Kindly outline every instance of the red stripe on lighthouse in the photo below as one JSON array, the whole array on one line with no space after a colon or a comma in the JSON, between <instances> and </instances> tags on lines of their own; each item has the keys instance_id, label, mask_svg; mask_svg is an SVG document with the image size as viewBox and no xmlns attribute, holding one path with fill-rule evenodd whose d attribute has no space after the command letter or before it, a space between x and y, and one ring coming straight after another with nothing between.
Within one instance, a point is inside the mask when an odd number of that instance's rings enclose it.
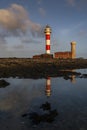
<instances>
[{"instance_id":1,"label":"red stripe on lighthouse","mask_svg":"<svg viewBox=\"0 0 87 130\"><path fill-rule=\"evenodd\" d=\"M51 85L46 85L46 89L47 93L49 91L51 91Z\"/></svg>"},{"instance_id":2,"label":"red stripe on lighthouse","mask_svg":"<svg viewBox=\"0 0 87 130\"><path fill-rule=\"evenodd\" d=\"M48 34L46 34L46 40L50 40L50 35Z\"/></svg>"},{"instance_id":3,"label":"red stripe on lighthouse","mask_svg":"<svg viewBox=\"0 0 87 130\"><path fill-rule=\"evenodd\" d=\"M47 77L46 82L46 95L49 96L50 96L51 92L51 81L50 77Z\"/></svg>"},{"instance_id":4,"label":"red stripe on lighthouse","mask_svg":"<svg viewBox=\"0 0 87 130\"><path fill-rule=\"evenodd\" d=\"M46 45L46 50L50 50L50 45Z\"/></svg>"},{"instance_id":5,"label":"red stripe on lighthouse","mask_svg":"<svg viewBox=\"0 0 87 130\"><path fill-rule=\"evenodd\" d=\"M49 77L46 78L49 80L51 80L51 78Z\"/></svg>"}]
</instances>

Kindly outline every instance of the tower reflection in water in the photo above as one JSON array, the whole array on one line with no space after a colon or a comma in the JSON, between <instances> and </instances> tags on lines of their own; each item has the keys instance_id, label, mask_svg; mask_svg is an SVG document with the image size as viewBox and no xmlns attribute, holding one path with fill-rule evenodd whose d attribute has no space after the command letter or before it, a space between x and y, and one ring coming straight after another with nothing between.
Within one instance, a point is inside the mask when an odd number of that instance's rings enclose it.
<instances>
[{"instance_id":1,"label":"tower reflection in water","mask_svg":"<svg viewBox=\"0 0 87 130\"><path fill-rule=\"evenodd\" d=\"M47 100L47 101L44 102L46 103L42 103L39 108L43 110L42 111L40 114L40 110L38 114L37 112L30 113L30 119L32 120L33 124L34 124L38 125L40 122L44 122L51 123L55 120L55 118L58 114L57 110L56 109L52 109L52 107L51 103ZM47 77L46 82L45 92L47 97L50 97L51 93L51 78L49 77Z\"/></svg>"},{"instance_id":2,"label":"tower reflection in water","mask_svg":"<svg viewBox=\"0 0 87 130\"><path fill-rule=\"evenodd\" d=\"M46 84L45 93L48 98L51 94L51 78L49 77L48 76L46 80Z\"/></svg>"},{"instance_id":3,"label":"tower reflection in water","mask_svg":"<svg viewBox=\"0 0 87 130\"><path fill-rule=\"evenodd\" d=\"M76 75L72 74L71 77L71 81L72 83L76 83ZM71 70L71 72L75 72L75 70Z\"/></svg>"},{"instance_id":4,"label":"tower reflection in water","mask_svg":"<svg viewBox=\"0 0 87 130\"><path fill-rule=\"evenodd\" d=\"M72 70L66 70L67 74L66 72L66 75L64 75L64 79L66 80L70 80L71 82L71 83L75 84L76 82L76 75L78 75L78 74L74 69Z\"/></svg>"},{"instance_id":5,"label":"tower reflection in water","mask_svg":"<svg viewBox=\"0 0 87 130\"><path fill-rule=\"evenodd\" d=\"M51 96L51 91L52 93L51 88L51 77L47 77L46 79L46 83L45 92L46 96L49 97ZM76 83L76 75L75 74L71 74L71 76L67 79L70 79L71 83ZM71 70L71 72L75 72L75 70Z\"/></svg>"},{"instance_id":6,"label":"tower reflection in water","mask_svg":"<svg viewBox=\"0 0 87 130\"><path fill-rule=\"evenodd\" d=\"M58 114L57 109L53 109L51 104L49 100L48 102L48 98L47 98L45 102L40 105L39 104L39 109L37 113L37 111L35 112L36 111L32 112L23 114L22 117L26 117L31 120L31 124L35 125L39 125L42 121L44 124L44 122L48 123L52 123L55 119ZM49 77L47 77L46 82L45 92L47 97L49 97L50 97L51 93L51 78Z\"/></svg>"},{"instance_id":7,"label":"tower reflection in water","mask_svg":"<svg viewBox=\"0 0 87 130\"><path fill-rule=\"evenodd\" d=\"M54 120L55 122L55 120L59 113L58 113L57 109L52 108L52 104L49 100L48 98L47 98L45 102L40 105L39 105L38 109L39 108L38 112L34 110L34 112L26 113L21 116L24 117L29 117L26 119L30 119L31 120L31 124L35 125L39 125L42 121L44 124L44 122L48 123L52 123ZM46 79L45 94L47 97L50 97L51 95L51 91L52 93L51 88L51 77L47 77ZM75 77L75 75L71 75L69 79L70 79L72 83L75 83L76 82Z\"/></svg>"}]
</instances>

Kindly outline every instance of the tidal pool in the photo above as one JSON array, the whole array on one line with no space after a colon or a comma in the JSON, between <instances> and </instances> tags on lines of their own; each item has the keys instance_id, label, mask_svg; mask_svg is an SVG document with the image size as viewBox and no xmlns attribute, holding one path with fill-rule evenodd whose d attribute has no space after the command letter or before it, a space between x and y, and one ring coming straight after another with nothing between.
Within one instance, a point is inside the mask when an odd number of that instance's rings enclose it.
<instances>
[{"instance_id":1,"label":"tidal pool","mask_svg":"<svg viewBox=\"0 0 87 130\"><path fill-rule=\"evenodd\" d=\"M9 78L4 78L4 80L11 84L5 87L0 87L0 130L56 130L54 129L63 130L87 130L87 69L76 70L76 72L80 72L82 74L81 76L71 75L69 79L67 79L63 77L50 77L50 76L45 79L44 78L38 79L29 79ZM86 76L82 76L84 74Z\"/></svg>"}]
</instances>

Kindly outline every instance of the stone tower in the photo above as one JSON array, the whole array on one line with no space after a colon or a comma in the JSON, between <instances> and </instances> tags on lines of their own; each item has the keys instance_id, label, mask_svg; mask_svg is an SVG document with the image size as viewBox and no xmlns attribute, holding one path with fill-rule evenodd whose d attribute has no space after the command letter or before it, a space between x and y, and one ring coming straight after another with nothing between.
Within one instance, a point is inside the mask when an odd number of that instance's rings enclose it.
<instances>
[{"instance_id":1,"label":"stone tower","mask_svg":"<svg viewBox=\"0 0 87 130\"><path fill-rule=\"evenodd\" d=\"M76 43L77 42L73 41L71 43L71 57L72 59L76 58Z\"/></svg>"}]
</instances>

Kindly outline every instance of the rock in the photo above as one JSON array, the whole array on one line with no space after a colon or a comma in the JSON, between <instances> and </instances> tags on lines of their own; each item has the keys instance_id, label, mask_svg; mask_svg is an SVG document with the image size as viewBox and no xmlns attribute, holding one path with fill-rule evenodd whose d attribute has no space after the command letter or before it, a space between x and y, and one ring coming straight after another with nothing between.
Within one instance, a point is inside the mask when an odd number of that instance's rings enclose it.
<instances>
[{"instance_id":1,"label":"rock","mask_svg":"<svg viewBox=\"0 0 87 130\"><path fill-rule=\"evenodd\" d=\"M9 85L8 81L7 83L3 78L1 81L0 79L0 88L1 88L5 87Z\"/></svg>"}]
</instances>

